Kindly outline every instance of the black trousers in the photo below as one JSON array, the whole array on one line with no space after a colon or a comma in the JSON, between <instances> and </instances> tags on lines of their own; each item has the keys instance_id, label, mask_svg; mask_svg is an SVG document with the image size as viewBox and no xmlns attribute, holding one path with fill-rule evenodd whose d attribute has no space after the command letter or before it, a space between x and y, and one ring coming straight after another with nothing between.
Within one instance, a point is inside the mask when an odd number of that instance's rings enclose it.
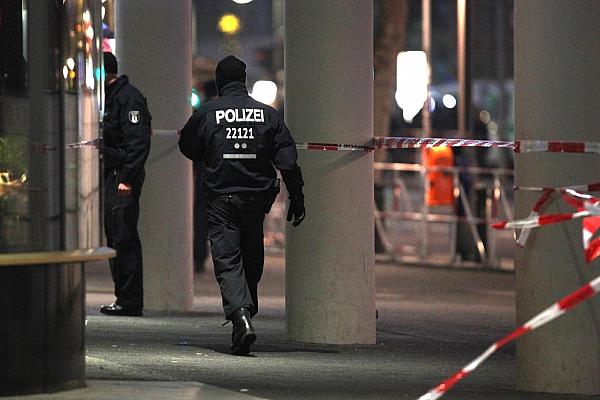
<instances>
[{"instance_id":1,"label":"black trousers","mask_svg":"<svg viewBox=\"0 0 600 400\"><path fill-rule=\"evenodd\" d=\"M115 287L116 304L128 308L141 310L143 306L143 268L141 244L137 228L139 213L139 199L144 178L143 171L132 184L132 193L128 196L119 195L117 191L118 183L118 171L104 171L104 222L107 244L117 251L117 256L109 260L111 272Z\"/></svg>"},{"instance_id":2,"label":"black trousers","mask_svg":"<svg viewBox=\"0 0 600 400\"><path fill-rule=\"evenodd\" d=\"M208 226L206 210L207 206L206 196L203 189L204 179L204 167L202 162L194 162L193 167L194 192L193 201L193 258L196 271L202 271L204 268L204 263L208 255L208 247L207 243L208 231Z\"/></svg>"},{"instance_id":3,"label":"black trousers","mask_svg":"<svg viewBox=\"0 0 600 400\"><path fill-rule=\"evenodd\" d=\"M258 312L258 300L257 287L263 272L264 260L263 228L265 200L264 196L256 196L240 194L220 195L208 201L207 209L209 232L209 237L216 278L220 287L225 315L228 320L232 312L246 306L252 316Z\"/></svg>"}]
</instances>

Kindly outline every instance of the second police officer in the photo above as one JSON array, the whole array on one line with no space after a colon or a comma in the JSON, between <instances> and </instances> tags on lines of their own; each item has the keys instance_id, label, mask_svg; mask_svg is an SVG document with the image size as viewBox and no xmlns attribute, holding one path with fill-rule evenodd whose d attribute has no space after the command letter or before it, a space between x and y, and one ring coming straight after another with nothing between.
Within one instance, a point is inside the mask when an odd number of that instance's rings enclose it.
<instances>
[{"instance_id":1,"label":"second police officer","mask_svg":"<svg viewBox=\"0 0 600 400\"><path fill-rule=\"evenodd\" d=\"M146 100L142 93L130 83L126 75L118 76L118 61L112 53L104 52L104 66L106 74L106 103L103 121L104 197L104 215L105 229L108 245L117 250L117 257L110 259L110 266L115 288L116 301L109 305L103 305L100 310L103 314L125 316L141 316L143 307L143 270L141 245L137 227L140 208L139 201L145 177L144 165L149 154L151 138L151 119Z\"/></svg>"},{"instance_id":2,"label":"second police officer","mask_svg":"<svg viewBox=\"0 0 600 400\"><path fill-rule=\"evenodd\" d=\"M237 355L247 355L256 338L251 319L258 311L257 287L263 271L264 258L263 227L264 215L269 211L279 189L276 168L280 171L290 198L287 219L296 227L305 217L302 174L297 162L297 153L295 143L279 113L271 107L257 101L248 95L246 85L246 63L233 56L229 56L218 62L215 75L219 98L206 103L192 115L181 132L179 143L180 151L190 160L203 162L205 169L205 179L204 188L208 201L207 207L210 243L216 278L220 287L225 317L233 323L231 351Z\"/></svg>"}]
</instances>

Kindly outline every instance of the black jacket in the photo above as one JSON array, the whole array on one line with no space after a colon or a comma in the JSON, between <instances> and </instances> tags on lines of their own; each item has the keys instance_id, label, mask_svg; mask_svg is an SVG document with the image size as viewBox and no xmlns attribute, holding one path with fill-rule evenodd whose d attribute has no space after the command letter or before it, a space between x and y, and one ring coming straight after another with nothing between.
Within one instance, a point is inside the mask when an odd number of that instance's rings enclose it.
<instances>
[{"instance_id":1,"label":"black jacket","mask_svg":"<svg viewBox=\"0 0 600 400\"><path fill-rule=\"evenodd\" d=\"M104 170L108 171L117 170L119 183L132 184L144 169L144 164L148 156L150 148L151 124L151 116L148 110L146 99L139 90L129 83L127 76L122 75L107 88L103 126L103 148Z\"/></svg>"},{"instance_id":2,"label":"black jacket","mask_svg":"<svg viewBox=\"0 0 600 400\"><path fill-rule=\"evenodd\" d=\"M220 194L239 193L266 194L273 189L277 175L274 167L280 170L291 197L302 196L303 180L297 162L297 152L295 143L279 113L275 109L257 101L250 97L244 84L240 82L230 82L220 89L221 97L206 103L192 115L181 132L179 148L186 157L194 161L202 161L206 169L205 176L205 188L210 198Z\"/></svg>"}]
</instances>

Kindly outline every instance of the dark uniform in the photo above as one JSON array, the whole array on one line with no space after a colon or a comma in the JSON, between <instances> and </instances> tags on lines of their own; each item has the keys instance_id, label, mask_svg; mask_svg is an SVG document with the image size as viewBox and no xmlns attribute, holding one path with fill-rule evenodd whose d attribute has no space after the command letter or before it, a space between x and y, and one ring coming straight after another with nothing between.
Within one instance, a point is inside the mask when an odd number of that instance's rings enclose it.
<instances>
[{"instance_id":1,"label":"dark uniform","mask_svg":"<svg viewBox=\"0 0 600 400\"><path fill-rule=\"evenodd\" d=\"M276 168L280 170L290 197L289 221L294 216L294 225L298 225L304 218L303 180L297 161L297 153L294 141L280 115L276 110L249 97L245 84L245 63L230 55L218 64L216 74L217 86L220 98L206 103L194 113L182 130L179 145L181 152L192 161L202 161L205 167L204 189L208 199L207 207L210 243L216 277L220 286L225 316L234 323L232 350L234 354L247 354L255 336L249 318L258 312L257 286L262 274L264 261L263 228L264 216L269 210L279 189Z\"/></svg>"},{"instance_id":2,"label":"dark uniform","mask_svg":"<svg viewBox=\"0 0 600 400\"><path fill-rule=\"evenodd\" d=\"M204 264L208 255L207 241L208 237L208 225L206 207L207 209L207 202L203 187L204 177L204 167L203 162L199 161L193 163L194 192L193 201L193 257L195 266L195 270L200 271L204 270ZM204 102L208 101L217 97L216 81L210 80L203 83Z\"/></svg>"},{"instance_id":3,"label":"dark uniform","mask_svg":"<svg viewBox=\"0 0 600 400\"><path fill-rule=\"evenodd\" d=\"M101 308L102 313L117 315L140 315L143 307L143 273L141 244L137 229L139 213L139 199L145 177L144 164L150 151L151 116L148 110L146 100L140 91L130 84L127 76L123 75L107 87L103 128L104 217L105 231L108 245L117 251L117 257L110 260L111 273L115 284L116 303ZM131 185L131 193L127 195L119 194L117 189L120 183Z\"/></svg>"}]
</instances>

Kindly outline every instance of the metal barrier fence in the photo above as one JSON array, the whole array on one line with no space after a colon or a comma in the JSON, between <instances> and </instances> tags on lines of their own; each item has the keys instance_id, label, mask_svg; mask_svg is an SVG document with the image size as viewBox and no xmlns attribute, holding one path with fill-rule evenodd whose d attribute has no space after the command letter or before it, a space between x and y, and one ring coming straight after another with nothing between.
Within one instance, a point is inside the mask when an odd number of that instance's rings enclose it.
<instances>
[{"instance_id":1,"label":"metal barrier fence","mask_svg":"<svg viewBox=\"0 0 600 400\"><path fill-rule=\"evenodd\" d=\"M513 269L514 238L512 232L494 230L489 226L497 218L512 220L512 201L513 171L508 169L473 167L425 167L419 164L387 163L375 163L375 170L382 172L384 184L382 201L376 204L375 215L376 244L380 253L395 261L403 263L432 264L455 266L506 269ZM427 204L426 197L429 181L427 174L440 171L452 179L452 203L444 206L431 206Z\"/></svg>"},{"instance_id":2,"label":"metal barrier fence","mask_svg":"<svg viewBox=\"0 0 600 400\"><path fill-rule=\"evenodd\" d=\"M401 263L514 270L514 234L509 231L495 231L489 225L496 219L512 220L512 206L513 170L507 169L472 167L425 167L420 164L390 163L376 163L374 165L375 171L381 171L383 178L382 197L376 204L374 213L377 257L379 261L391 261ZM268 253L282 253L285 248L285 190L282 190L265 221L265 248ZM452 177L453 204L444 206L429 206L426 201L428 186L427 173L440 172Z\"/></svg>"}]
</instances>

